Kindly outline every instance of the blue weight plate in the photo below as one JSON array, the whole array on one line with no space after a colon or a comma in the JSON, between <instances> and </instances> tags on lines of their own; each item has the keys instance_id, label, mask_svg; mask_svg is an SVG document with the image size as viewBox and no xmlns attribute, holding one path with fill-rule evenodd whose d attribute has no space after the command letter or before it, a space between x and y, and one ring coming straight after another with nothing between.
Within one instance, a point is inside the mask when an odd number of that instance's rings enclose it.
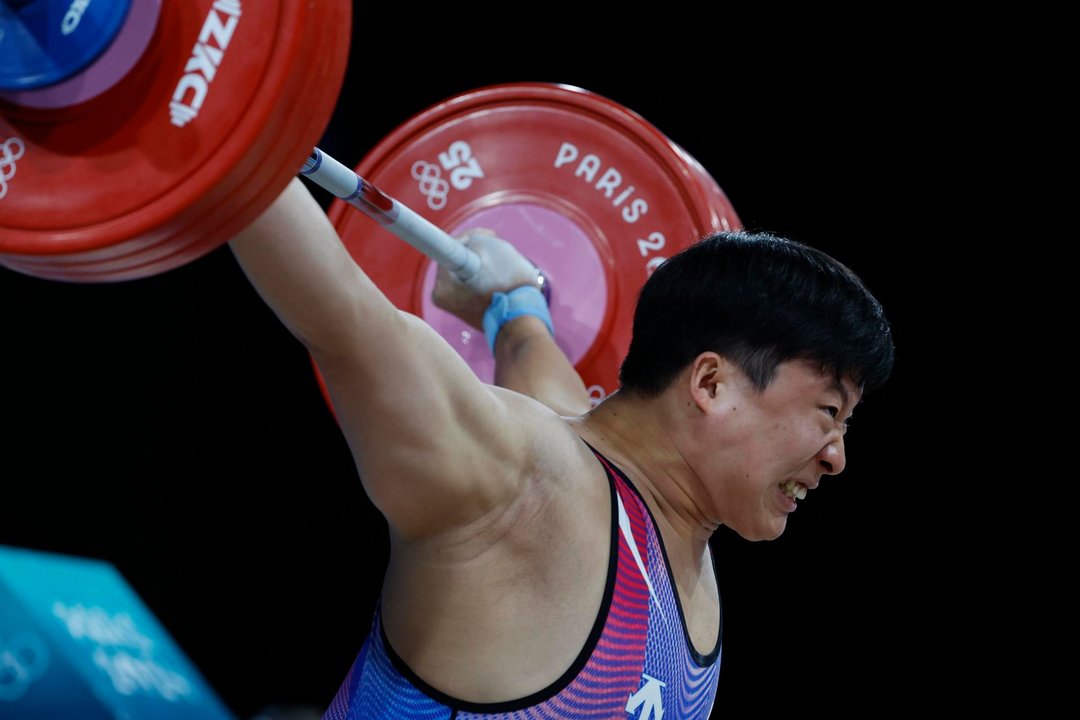
<instances>
[{"instance_id":1,"label":"blue weight plate","mask_svg":"<svg viewBox=\"0 0 1080 720\"><path fill-rule=\"evenodd\" d=\"M0 3L0 90L9 91L41 88L60 82L86 69L107 49L122 27L130 9L132 0L10 0Z\"/></svg>"}]
</instances>

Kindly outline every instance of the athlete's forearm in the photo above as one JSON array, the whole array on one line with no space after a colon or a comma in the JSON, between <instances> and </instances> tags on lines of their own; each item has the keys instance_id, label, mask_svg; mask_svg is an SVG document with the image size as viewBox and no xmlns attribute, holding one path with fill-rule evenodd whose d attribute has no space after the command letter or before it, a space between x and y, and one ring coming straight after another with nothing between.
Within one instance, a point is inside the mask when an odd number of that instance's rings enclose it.
<instances>
[{"instance_id":1,"label":"athlete's forearm","mask_svg":"<svg viewBox=\"0 0 1080 720\"><path fill-rule=\"evenodd\" d=\"M532 316L521 316L506 323L500 331L495 344L495 384L528 395L550 407L561 415L582 415L591 409L590 398L582 379L541 320Z\"/></svg>"}]
</instances>

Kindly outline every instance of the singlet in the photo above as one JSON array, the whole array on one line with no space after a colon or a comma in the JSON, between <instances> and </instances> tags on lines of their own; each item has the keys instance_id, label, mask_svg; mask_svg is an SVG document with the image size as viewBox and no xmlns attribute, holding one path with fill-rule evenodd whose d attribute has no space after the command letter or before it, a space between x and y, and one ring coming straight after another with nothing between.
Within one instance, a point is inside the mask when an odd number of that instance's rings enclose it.
<instances>
[{"instance_id":1,"label":"singlet","mask_svg":"<svg viewBox=\"0 0 1080 720\"><path fill-rule=\"evenodd\" d=\"M437 690L420 679L393 650L385 634L376 607L371 632L322 720L400 719L419 720L660 720L661 716L675 720L708 720L715 699L720 660L720 636L709 655L698 654L690 640L662 539L646 504L623 472L590 446L606 471L612 491L612 549L605 592L593 630L572 666L551 686L521 699L495 703L463 702Z\"/></svg>"}]
</instances>

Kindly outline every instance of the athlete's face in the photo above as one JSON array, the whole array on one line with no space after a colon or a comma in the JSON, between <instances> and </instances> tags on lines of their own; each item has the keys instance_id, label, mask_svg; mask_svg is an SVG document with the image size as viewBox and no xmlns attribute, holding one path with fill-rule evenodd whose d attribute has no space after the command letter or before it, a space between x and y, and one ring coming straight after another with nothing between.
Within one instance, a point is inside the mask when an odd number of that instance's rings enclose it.
<instances>
[{"instance_id":1,"label":"athlete's face","mask_svg":"<svg viewBox=\"0 0 1080 720\"><path fill-rule=\"evenodd\" d=\"M776 539L785 529L788 515L796 509L798 500L817 487L822 476L840 474L845 466L844 435L847 421L860 398L855 384L823 373L813 364L799 360L781 363L769 385L760 392L740 370L721 371L721 380L705 407L703 429L698 435L698 447L711 441L718 450L710 453L707 445L701 450L699 475L708 499L707 506L715 521L728 526L748 540Z\"/></svg>"}]
</instances>

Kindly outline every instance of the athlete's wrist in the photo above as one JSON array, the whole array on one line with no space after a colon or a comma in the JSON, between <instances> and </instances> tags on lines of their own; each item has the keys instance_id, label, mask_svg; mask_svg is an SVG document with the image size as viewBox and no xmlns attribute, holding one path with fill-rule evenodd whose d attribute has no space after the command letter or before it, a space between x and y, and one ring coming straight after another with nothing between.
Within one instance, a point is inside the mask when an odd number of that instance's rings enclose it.
<instances>
[{"instance_id":1,"label":"athlete's wrist","mask_svg":"<svg viewBox=\"0 0 1080 720\"><path fill-rule=\"evenodd\" d=\"M483 327L490 350L494 353L495 343L500 332L508 322L522 316L531 316L540 320L547 328L549 333L554 337L554 331L549 308L541 290L536 285L526 284L505 292L493 293L491 302L483 317Z\"/></svg>"}]
</instances>

